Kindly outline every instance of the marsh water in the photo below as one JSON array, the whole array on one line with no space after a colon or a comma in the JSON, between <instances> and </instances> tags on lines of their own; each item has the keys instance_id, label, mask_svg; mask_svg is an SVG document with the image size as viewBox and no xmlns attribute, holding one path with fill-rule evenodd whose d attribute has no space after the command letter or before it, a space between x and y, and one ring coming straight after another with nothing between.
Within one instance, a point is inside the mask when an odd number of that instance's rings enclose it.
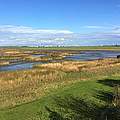
<instances>
[{"instance_id":1,"label":"marsh water","mask_svg":"<svg viewBox=\"0 0 120 120\"><path fill-rule=\"evenodd\" d=\"M18 63L5 66L0 67L0 71L10 71L19 70L32 69L34 65L39 64L44 64L41 62L26 62L22 63Z\"/></svg>"},{"instance_id":2,"label":"marsh water","mask_svg":"<svg viewBox=\"0 0 120 120\"><path fill-rule=\"evenodd\" d=\"M105 58L108 58L117 57L117 55L120 55L120 51L82 51L78 54L76 54L69 56L65 57L66 60L85 60L83 61L92 60Z\"/></svg>"},{"instance_id":3,"label":"marsh water","mask_svg":"<svg viewBox=\"0 0 120 120\"><path fill-rule=\"evenodd\" d=\"M120 51L79 51L81 52L73 55L67 56L63 59L68 60L74 60L74 61L78 60L82 60L86 61L91 60L100 59L104 58L117 57L117 55L120 55ZM21 63L18 63L6 66L2 66L0 67L0 71L7 71L22 70L29 69L33 68L34 65L39 64L44 64L44 62L25 62ZM39 57L44 56L46 55L32 55L35 57Z\"/></svg>"},{"instance_id":4,"label":"marsh water","mask_svg":"<svg viewBox=\"0 0 120 120\"><path fill-rule=\"evenodd\" d=\"M48 55L46 54L36 54L32 55L32 57L44 57Z\"/></svg>"}]
</instances>

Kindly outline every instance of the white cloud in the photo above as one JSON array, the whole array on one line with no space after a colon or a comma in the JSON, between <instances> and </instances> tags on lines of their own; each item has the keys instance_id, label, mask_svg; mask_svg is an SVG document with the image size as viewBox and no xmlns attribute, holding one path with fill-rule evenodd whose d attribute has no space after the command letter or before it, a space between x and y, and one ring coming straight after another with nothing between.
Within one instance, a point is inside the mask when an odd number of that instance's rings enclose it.
<instances>
[{"instance_id":1,"label":"white cloud","mask_svg":"<svg viewBox=\"0 0 120 120\"><path fill-rule=\"evenodd\" d=\"M42 29L38 29L30 27L20 26L6 25L1 25L0 28L0 32L4 32L19 33L24 33L31 34L29 33L36 34L69 34L74 33L68 30L56 30Z\"/></svg>"},{"instance_id":2,"label":"white cloud","mask_svg":"<svg viewBox=\"0 0 120 120\"><path fill-rule=\"evenodd\" d=\"M107 28L104 26L97 26L93 25L89 25L87 26L83 26L83 28L87 28L94 29L98 29Z\"/></svg>"},{"instance_id":3,"label":"white cloud","mask_svg":"<svg viewBox=\"0 0 120 120\"><path fill-rule=\"evenodd\" d=\"M64 38L56 38L53 40L58 41L64 41L66 39Z\"/></svg>"},{"instance_id":4,"label":"white cloud","mask_svg":"<svg viewBox=\"0 0 120 120\"><path fill-rule=\"evenodd\" d=\"M3 45L28 45L32 46L45 45L91 45L89 44L94 45L101 43L103 44L106 43L108 44L109 42L109 40L111 44L115 42L120 44L120 26L110 26L106 27L102 26L84 26L84 28L94 28L95 30L98 29L107 28L102 31L104 32L90 33L86 34L74 33L68 30L48 30L36 29L29 27L19 26L5 25L1 25L0 28L0 46ZM107 40L108 42L106 42Z\"/></svg>"},{"instance_id":5,"label":"white cloud","mask_svg":"<svg viewBox=\"0 0 120 120\"><path fill-rule=\"evenodd\" d=\"M112 30L113 33L119 33L120 35L120 26L116 26L118 27L114 27Z\"/></svg>"}]
</instances>

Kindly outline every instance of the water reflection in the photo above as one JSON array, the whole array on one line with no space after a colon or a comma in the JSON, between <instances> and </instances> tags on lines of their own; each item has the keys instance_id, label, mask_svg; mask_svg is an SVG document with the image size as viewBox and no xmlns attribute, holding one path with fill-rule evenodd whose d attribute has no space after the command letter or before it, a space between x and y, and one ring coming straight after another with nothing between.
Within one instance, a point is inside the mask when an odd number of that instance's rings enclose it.
<instances>
[{"instance_id":1,"label":"water reflection","mask_svg":"<svg viewBox=\"0 0 120 120\"><path fill-rule=\"evenodd\" d=\"M14 64L6 66L4 66L0 67L0 71L8 71L21 70L30 69L36 64L42 64L42 62L30 62L32 63L26 62L28 63L22 63Z\"/></svg>"},{"instance_id":2,"label":"water reflection","mask_svg":"<svg viewBox=\"0 0 120 120\"><path fill-rule=\"evenodd\" d=\"M65 60L87 60L85 61L89 60L92 60L104 58L117 57L117 55L120 55L120 51L80 51L80 52L79 54L75 54L70 56L65 57ZM0 71L7 71L20 70L31 69L34 65L38 64L42 64L45 62L25 62L23 63L18 63L6 66L4 66L0 67ZM46 54L40 54L36 55L32 55L33 57L37 57L46 56ZM59 61L58 62L61 60L55 60L55 62ZM54 60L50 61L53 62L54 62Z\"/></svg>"},{"instance_id":3,"label":"water reflection","mask_svg":"<svg viewBox=\"0 0 120 120\"><path fill-rule=\"evenodd\" d=\"M70 60L87 60L85 61L89 60L92 60L106 58L115 57L120 54L120 52L118 51L84 51L80 52L79 54L77 54L70 56L65 57L65 59Z\"/></svg>"}]
</instances>

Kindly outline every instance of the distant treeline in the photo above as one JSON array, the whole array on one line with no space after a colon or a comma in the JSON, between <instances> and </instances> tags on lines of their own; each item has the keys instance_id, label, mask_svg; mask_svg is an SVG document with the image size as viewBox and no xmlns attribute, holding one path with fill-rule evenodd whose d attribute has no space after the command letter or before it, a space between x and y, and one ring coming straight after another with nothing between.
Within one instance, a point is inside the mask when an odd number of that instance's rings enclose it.
<instances>
[{"instance_id":1,"label":"distant treeline","mask_svg":"<svg viewBox=\"0 0 120 120\"><path fill-rule=\"evenodd\" d=\"M61 46L60 45L52 46L0 46L0 48L28 48L32 47L33 48L38 48L36 47L41 48L50 48L55 47L53 48L57 47L61 48L62 47L120 47L120 45L116 44L117 45L106 45L92 46L63 46L65 45Z\"/></svg>"}]
</instances>

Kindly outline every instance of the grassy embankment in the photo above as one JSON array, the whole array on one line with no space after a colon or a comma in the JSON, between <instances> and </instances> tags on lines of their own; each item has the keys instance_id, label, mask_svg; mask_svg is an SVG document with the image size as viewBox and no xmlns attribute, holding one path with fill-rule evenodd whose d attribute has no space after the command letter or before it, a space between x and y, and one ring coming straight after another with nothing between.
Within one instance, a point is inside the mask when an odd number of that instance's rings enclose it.
<instances>
[{"instance_id":1,"label":"grassy embankment","mask_svg":"<svg viewBox=\"0 0 120 120\"><path fill-rule=\"evenodd\" d=\"M80 62L66 61L59 63L51 63L42 65L38 65L33 68L35 69L29 70L18 71L10 72L0 72L0 120L47 120L51 113L55 114L56 113L51 111L65 111L61 114L65 117L70 116L77 112L80 109L76 107L79 106L80 100L74 98L85 98L85 101L91 101L100 107L106 104L105 97L106 92L112 92L113 88L110 84L120 84L120 59L106 59L104 60L98 60L85 62L83 61ZM62 104L59 108L57 104ZM59 95L62 99L58 99ZM65 105L68 108L64 108Z\"/></svg>"}]
</instances>

